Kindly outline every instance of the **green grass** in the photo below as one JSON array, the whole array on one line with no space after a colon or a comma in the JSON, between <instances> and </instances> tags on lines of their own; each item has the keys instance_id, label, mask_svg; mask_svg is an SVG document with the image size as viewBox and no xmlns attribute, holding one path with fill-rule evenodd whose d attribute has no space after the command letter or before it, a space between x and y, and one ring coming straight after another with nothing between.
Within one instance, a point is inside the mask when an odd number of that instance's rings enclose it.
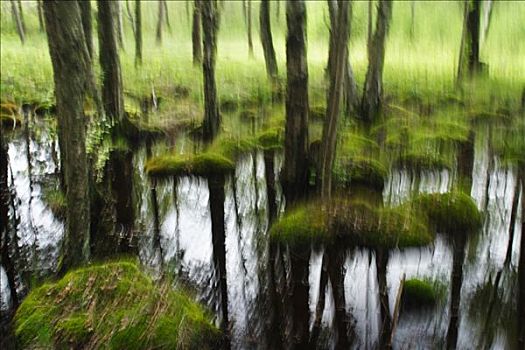
<instances>
[{"instance_id":1,"label":"green grass","mask_svg":"<svg viewBox=\"0 0 525 350\"><path fill-rule=\"evenodd\" d=\"M156 284L140 270L134 262L111 262L94 265L69 272L59 281L47 283L31 291L20 306L14 319L16 340L21 348L81 348L128 349L156 348L161 349L188 348L197 349L215 348L220 335L207 313L184 293L173 289L166 283Z\"/></svg>"}]
</instances>

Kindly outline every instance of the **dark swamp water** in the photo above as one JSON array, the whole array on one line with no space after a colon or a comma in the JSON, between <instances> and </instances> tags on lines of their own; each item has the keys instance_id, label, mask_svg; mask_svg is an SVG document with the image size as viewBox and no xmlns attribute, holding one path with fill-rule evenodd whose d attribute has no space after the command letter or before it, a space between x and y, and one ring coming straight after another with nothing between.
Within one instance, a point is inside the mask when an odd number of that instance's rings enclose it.
<instances>
[{"instance_id":1,"label":"dark swamp water","mask_svg":"<svg viewBox=\"0 0 525 350\"><path fill-rule=\"evenodd\" d=\"M288 346L291 341L293 293L289 249L271 247L268 237L270 218L283 212L286 204L278 179L283 159L281 154L266 155L261 151L246 154L237 161L235 175L227 177L219 190L204 178L190 177L154 182L143 172L148 153L157 154L171 145L162 141L149 147L139 147L130 159L133 220L131 232L141 261L156 277L164 270L195 291L195 298L215 313L217 325L227 316L232 349L270 349ZM512 218L513 202L524 200L516 188L516 169L504 165L492 154L486 137L479 133L476 138L471 195L484 215L481 233L468 240L463 264L457 349L512 349L515 345L516 302L521 213ZM6 154L1 154L8 159L9 213L9 260L3 259L1 269L1 313L7 315L15 297L22 298L33 278L45 276L55 269L64 227L63 222L46 203L43 197L46 188L57 181L58 158L56 141L51 133L21 130L9 134ZM421 309L401 309L392 344L395 349L422 349L443 348L450 321L451 283L453 252L451 242L437 234L432 246L390 251L386 273L389 309L393 313L401 279L416 277L434 282L443 293L434 307ZM342 288L345 298L345 308L352 331L352 349L377 349L381 329L380 312L381 306L375 253L366 249L344 251ZM322 249L313 249L305 254L308 266L308 310L302 310L302 322L313 327L319 297L324 298L317 348L334 348L338 326L335 322L336 310L332 282L328 281L325 288L320 288ZM404 168L392 168L382 193L384 203L401 203L415 192L447 192L458 178L455 170L428 170L420 172ZM225 261L214 261L213 225L224 225ZM182 151L193 146L181 139L172 146ZM8 269L14 273L15 286L9 284ZM212 208L223 212L222 218L212 214ZM514 225L514 237L509 233Z\"/></svg>"}]
</instances>

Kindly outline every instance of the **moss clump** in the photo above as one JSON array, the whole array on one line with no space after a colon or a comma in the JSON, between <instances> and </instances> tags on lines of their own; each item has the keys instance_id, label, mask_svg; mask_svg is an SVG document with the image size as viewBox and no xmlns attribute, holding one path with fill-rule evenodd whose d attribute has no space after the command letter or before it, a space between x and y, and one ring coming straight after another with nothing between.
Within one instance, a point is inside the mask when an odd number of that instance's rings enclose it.
<instances>
[{"instance_id":1,"label":"moss clump","mask_svg":"<svg viewBox=\"0 0 525 350\"><path fill-rule=\"evenodd\" d=\"M323 204L319 203L309 203L295 208L285 215L276 223L272 227L270 231L271 238L276 241L294 246L315 243L323 243L327 244L334 243L346 246L355 246L373 248L387 248L420 246L428 244L433 240L425 222L417 218L407 206L402 207L386 208L375 207L363 201L334 200L330 203Z\"/></svg>"},{"instance_id":2,"label":"moss clump","mask_svg":"<svg viewBox=\"0 0 525 350\"><path fill-rule=\"evenodd\" d=\"M253 108L248 108L250 109L245 109L241 111L240 110L239 116L241 120L241 121L250 122L256 120L260 118L260 116L258 113L257 109Z\"/></svg>"},{"instance_id":3,"label":"moss clump","mask_svg":"<svg viewBox=\"0 0 525 350\"><path fill-rule=\"evenodd\" d=\"M284 137L282 128L273 128L260 132L256 137L257 144L264 150L279 150L283 148Z\"/></svg>"},{"instance_id":4,"label":"moss clump","mask_svg":"<svg viewBox=\"0 0 525 350\"><path fill-rule=\"evenodd\" d=\"M155 177L178 176L192 175L206 177L216 175L222 175L235 171L235 166L232 160L220 154L209 152L195 155L173 155L171 154L158 156L148 160L145 166L145 171L151 176Z\"/></svg>"},{"instance_id":5,"label":"moss clump","mask_svg":"<svg viewBox=\"0 0 525 350\"><path fill-rule=\"evenodd\" d=\"M356 186L363 186L381 190L383 189L385 181L388 175L388 172L385 166L377 160L370 158L353 158L340 170L335 170L335 178L345 185Z\"/></svg>"},{"instance_id":6,"label":"moss clump","mask_svg":"<svg viewBox=\"0 0 525 350\"><path fill-rule=\"evenodd\" d=\"M452 162L449 160L433 152L427 153L429 152L420 153L412 152L408 152L400 155L394 162L395 166L413 169L420 171L423 170L430 170L434 169L441 170L445 169L450 170L452 167Z\"/></svg>"},{"instance_id":7,"label":"moss clump","mask_svg":"<svg viewBox=\"0 0 525 350\"><path fill-rule=\"evenodd\" d=\"M454 234L468 234L476 231L481 227L482 221L481 215L474 202L470 196L460 192L443 193L423 194L418 196L414 199L413 203L427 218L430 224L434 226L439 231Z\"/></svg>"},{"instance_id":8,"label":"moss clump","mask_svg":"<svg viewBox=\"0 0 525 350\"><path fill-rule=\"evenodd\" d=\"M66 210L67 206L65 196L63 192L59 189L54 188L44 189L43 196L43 200L49 207L55 216L63 219L66 215Z\"/></svg>"},{"instance_id":9,"label":"moss clump","mask_svg":"<svg viewBox=\"0 0 525 350\"><path fill-rule=\"evenodd\" d=\"M308 245L312 243L325 243L329 240L328 229L328 217L326 212L322 205L317 205L314 203L299 205L283 215L270 229L270 236L273 241L293 246L301 246Z\"/></svg>"},{"instance_id":10,"label":"moss clump","mask_svg":"<svg viewBox=\"0 0 525 350\"><path fill-rule=\"evenodd\" d=\"M313 121L323 121L325 118L326 111L326 107L322 106L314 106L310 108L309 113L309 118Z\"/></svg>"},{"instance_id":11,"label":"moss clump","mask_svg":"<svg viewBox=\"0 0 525 350\"><path fill-rule=\"evenodd\" d=\"M220 334L202 308L183 293L172 290L169 285L156 285L131 262L114 262L82 268L71 272L57 282L45 284L31 292L18 309L15 318L15 335L20 348L87 348L132 349L155 348L164 349L187 348L198 349L215 348Z\"/></svg>"},{"instance_id":12,"label":"moss clump","mask_svg":"<svg viewBox=\"0 0 525 350\"><path fill-rule=\"evenodd\" d=\"M435 286L427 281L413 278L405 281L403 289L403 295L402 299L404 307L409 308L413 308L426 307L434 305L437 301L439 296Z\"/></svg>"}]
</instances>

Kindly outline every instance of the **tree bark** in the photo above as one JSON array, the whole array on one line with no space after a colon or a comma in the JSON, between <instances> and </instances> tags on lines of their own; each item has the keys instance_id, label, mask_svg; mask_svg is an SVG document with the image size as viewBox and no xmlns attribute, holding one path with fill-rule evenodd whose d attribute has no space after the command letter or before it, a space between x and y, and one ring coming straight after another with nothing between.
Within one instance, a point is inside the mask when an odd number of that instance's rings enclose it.
<instances>
[{"instance_id":1,"label":"tree bark","mask_svg":"<svg viewBox=\"0 0 525 350\"><path fill-rule=\"evenodd\" d=\"M82 24L86 44L88 52L90 57L93 58L93 49L92 28L91 5L91 1L79 1L80 8L81 12Z\"/></svg>"},{"instance_id":2,"label":"tree bark","mask_svg":"<svg viewBox=\"0 0 525 350\"><path fill-rule=\"evenodd\" d=\"M202 64L202 56L201 33L201 17L200 4L200 0L194 0L193 16L192 31L192 43L193 65L197 66Z\"/></svg>"},{"instance_id":3,"label":"tree bark","mask_svg":"<svg viewBox=\"0 0 525 350\"><path fill-rule=\"evenodd\" d=\"M203 76L204 84L205 114L203 124L203 139L209 142L213 140L217 135L219 131L221 120L217 100L217 96L215 76L215 69L217 45L217 33L219 25L219 15L217 7L217 2L214 0L201 2L201 11L203 35Z\"/></svg>"},{"instance_id":4,"label":"tree bark","mask_svg":"<svg viewBox=\"0 0 525 350\"><path fill-rule=\"evenodd\" d=\"M493 5L494 4L493 0L486 0L484 1L483 22L483 29L481 33L482 34L481 43L484 43L488 36L488 32L489 32L492 15Z\"/></svg>"},{"instance_id":5,"label":"tree bark","mask_svg":"<svg viewBox=\"0 0 525 350\"><path fill-rule=\"evenodd\" d=\"M135 3L135 60L135 67L142 65L142 31L141 0L136 0Z\"/></svg>"},{"instance_id":6,"label":"tree bark","mask_svg":"<svg viewBox=\"0 0 525 350\"><path fill-rule=\"evenodd\" d=\"M161 45L162 43L162 27L165 15L164 14L165 7L164 6L162 0L158 0L158 16L156 30L156 41L157 45Z\"/></svg>"},{"instance_id":7,"label":"tree bark","mask_svg":"<svg viewBox=\"0 0 525 350\"><path fill-rule=\"evenodd\" d=\"M381 326L379 343L380 341L379 349L391 349L389 345L392 326L392 319L390 314L390 310L388 294L387 279L386 280L389 255L388 249L380 248L376 250L376 262L379 294L380 310Z\"/></svg>"},{"instance_id":8,"label":"tree bark","mask_svg":"<svg viewBox=\"0 0 525 350\"><path fill-rule=\"evenodd\" d=\"M18 7L20 20L22 28L25 34L26 32L27 34L27 29L24 17L24 14L21 0L17 0Z\"/></svg>"},{"instance_id":9,"label":"tree bark","mask_svg":"<svg viewBox=\"0 0 525 350\"><path fill-rule=\"evenodd\" d=\"M521 218L521 228L520 253L518 268L518 282L519 286L518 307L518 332L519 336L518 341L518 348L525 349L525 201L522 195L521 208L522 213ZM518 167L518 180L521 184L522 192L525 193L525 167L523 163Z\"/></svg>"},{"instance_id":10,"label":"tree bark","mask_svg":"<svg viewBox=\"0 0 525 350\"><path fill-rule=\"evenodd\" d=\"M369 63L366 76L361 106L362 117L365 122L370 123L376 119L380 112L382 96L382 77L384 64L385 50L385 44L391 20L393 2L390 0L379 0L378 13L375 31L373 35L369 49L369 55L368 59Z\"/></svg>"},{"instance_id":11,"label":"tree bark","mask_svg":"<svg viewBox=\"0 0 525 350\"><path fill-rule=\"evenodd\" d=\"M480 14L481 0L465 0L463 30L460 48L460 54L459 56L457 82L460 83L467 77L472 77L480 71L481 67L479 59L480 19Z\"/></svg>"},{"instance_id":12,"label":"tree bark","mask_svg":"<svg viewBox=\"0 0 525 350\"><path fill-rule=\"evenodd\" d=\"M66 185L67 189L66 194L66 230L63 243L61 264L59 268L62 273L70 268L85 263L89 257L89 239L90 225L87 157L85 148L86 122L83 106L91 68L83 31L80 8L78 2L46 1L44 7L45 26L48 38L49 49L53 67L58 121L59 128L65 131L59 135L66 138L60 143L61 149L61 156L65 158L64 166Z\"/></svg>"},{"instance_id":13,"label":"tree bark","mask_svg":"<svg viewBox=\"0 0 525 350\"><path fill-rule=\"evenodd\" d=\"M113 121L118 124L122 120L124 106L123 101L122 80L120 64L117 43L117 34L115 8L116 2L102 0L98 0L98 26L99 48L99 57L102 74L102 96L105 114Z\"/></svg>"},{"instance_id":14,"label":"tree bark","mask_svg":"<svg viewBox=\"0 0 525 350\"><path fill-rule=\"evenodd\" d=\"M323 131L320 162L321 166L318 173L321 177L321 197L328 199L331 197L332 180L332 170L335 157L337 134L337 130L342 94L344 79L345 79L344 72L347 62L349 30L349 23L350 1L340 1L337 10L337 20L332 23L333 27L331 29L330 38L332 53L332 66L328 67L330 80L330 84L327 102L327 108L326 117L323 126Z\"/></svg>"},{"instance_id":15,"label":"tree bark","mask_svg":"<svg viewBox=\"0 0 525 350\"><path fill-rule=\"evenodd\" d=\"M309 107L308 94L308 72L306 43L307 39L306 26L306 8L303 0L286 2L286 14L288 31L286 45L287 87L286 108L285 143L284 152L285 159L282 174L283 189L287 200L291 202L303 196L307 189L308 149L308 111Z\"/></svg>"},{"instance_id":16,"label":"tree bark","mask_svg":"<svg viewBox=\"0 0 525 350\"><path fill-rule=\"evenodd\" d=\"M37 0L37 7L39 23L39 30L42 32L44 32L45 28L44 27L44 22L42 6L42 0Z\"/></svg>"},{"instance_id":17,"label":"tree bark","mask_svg":"<svg viewBox=\"0 0 525 350\"><path fill-rule=\"evenodd\" d=\"M114 7L116 22L116 29L117 37L119 48L124 49L124 33L123 29L122 12L121 4L120 0L114 1L115 3Z\"/></svg>"},{"instance_id":18,"label":"tree bark","mask_svg":"<svg viewBox=\"0 0 525 350\"><path fill-rule=\"evenodd\" d=\"M275 86L277 79L278 73L278 69L271 30L270 13L270 4L269 0L262 0L260 4L259 20L260 26L260 37L263 49L264 56L266 65L266 69L267 75L273 86Z\"/></svg>"},{"instance_id":19,"label":"tree bark","mask_svg":"<svg viewBox=\"0 0 525 350\"><path fill-rule=\"evenodd\" d=\"M461 291L463 276L463 264L465 256L465 251L467 240L465 233L459 233L453 237L453 264L451 280L451 293L450 312L449 310L450 318L446 340L446 349L456 349L458 336L459 318L461 295Z\"/></svg>"},{"instance_id":20,"label":"tree bark","mask_svg":"<svg viewBox=\"0 0 525 350\"><path fill-rule=\"evenodd\" d=\"M247 26L247 35L248 39L249 57L253 58L254 54L253 50L252 29L252 16L251 12L252 7L251 0L246 0L246 6Z\"/></svg>"},{"instance_id":21,"label":"tree bark","mask_svg":"<svg viewBox=\"0 0 525 350\"><path fill-rule=\"evenodd\" d=\"M307 349L309 341L309 286L308 282L309 266L309 250L304 247L294 248L291 247L291 259L292 299L293 325L291 337L292 349Z\"/></svg>"},{"instance_id":22,"label":"tree bark","mask_svg":"<svg viewBox=\"0 0 525 350\"><path fill-rule=\"evenodd\" d=\"M25 32L23 28L19 11L16 3L15 0L10 0L11 4L12 13L13 19L14 22L17 30L17 32L22 43L23 45L25 42Z\"/></svg>"},{"instance_id":23,"label":"tree bark","mask_svg":"<svg viewBox=\"0 0 525 350\"><path fill-rule=\"evenodd\" d=\"M166 0L162 0L163 5L164 9L164 13L165 17L166 25L170 33L171 33L171 25L169 19L168 5Z\"/></svg>"}]
</instances>

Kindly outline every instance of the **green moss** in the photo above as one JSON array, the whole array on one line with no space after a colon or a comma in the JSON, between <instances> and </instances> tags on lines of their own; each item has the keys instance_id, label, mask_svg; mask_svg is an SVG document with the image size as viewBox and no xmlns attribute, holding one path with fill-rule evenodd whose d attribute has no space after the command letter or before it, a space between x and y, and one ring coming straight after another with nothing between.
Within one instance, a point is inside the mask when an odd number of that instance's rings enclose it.
<instances>
[{"instance_id":1,"label":"green moss","mask_svg":"<svg viewBox=\"0 0 525 350\"><path fill-rule=\"evenodd\" d=\"M413 203L428 219L429 223L435 227L439 231L451 234L466 234L475 232L481 227L482 221L481 215L474 202L470 196L460 192L450 192L446 193L421 194L414 199Z\"/></svg>"},{"instance_id":2,"label":"green moss","mask_svg":"<svg viewBox=\"0 0 525 350\"><path fill-rule=\"evenodd\" d=\"M323 206L317 203L307 203L296 207L284 214L270 229L270 236L273 241L294 246L303 246L312 243L325 243L329 241L328 228L328 219L327 214Z\"/></svg>"},{"instance_id":3,"label":"green moss","mask_svg":"<svg viewBox=\"0 0 525 350\"><path fill-rule=\"evenodd\" d=\"M254 120L259 119L260 116L256 108L248 108L250 109L245 109L241 111L240 110L239 116L242 121L250 122Z\"/></svg>"},{"instance_id":4,"label":"green moss","mask_svg":"<svg viewBox=\"0 0 525 350\"><path fill-rule=\"evenodd\" d=\"M408 206L379 208L362 201L335 200L325 205L319 203L309 203L295 208L286 214L277 222L273 225L270 231L271 238L276 241L294 246L315 243L323 243L327 244L334 243L349 246L356 246L372 248L385 248L390 249L425 245L430 243L433 239L425 222L412 213Z\"/></svg>"},{"instance_id":5,"label":"green moss","mask_svg":"<svg viewBox=\"0 0 525 350\"><path fill-rule=\"evenodd\" d=\"M363 186L381 190L383 189L385 181L388 175L388 172L385 166L377 160L370 158L356 158L349 160L347 164L334 169L334 174L337 181L347 186Z\"/></svg>"},{"instance_id":6,"label":"green moss","mask_svg":"<svg viewBox=\"0 0 525 350\"><path fill-rule=\"evenodd\" d=\"M43 199L45 203L49 206L54 215L60 218L65 218L67 205L65 196L63 192L59 189L52 187L54 188L46 188L43 192Z\"/></svg>"},{"instance_id":7,"label":"green moss","mask_svg":"<svg viewBox=\"0 0 525 350\"><path fill-rule=\"evenodd\" d=\"M434 305L438 299L439 295L436 286L425 280L418 279L414 278L415 279L409 279L405 281L403 289L403 306L412 308L413 307L425 307Z\"/></svg>"},{"instance_id":8,"label":"green moss","mask_svg":"<svg viewBox=\"0 0 525 350\"><path fill-rule=\"evenodd\" d=\"M262 149L267 150L277 150L283 148L284 137L282 128L273 128L260 132L256 137L257 143Z\"/></svg>"},{"instance_id":9,"label":"green moss","mask_svg":"<svg viewBox=\"0 0 525 350\"><path fill-rule=\"evenodd\" d=\"M323 121L325 118L326 111L326 107L322 106L314 106L310 108L309 113L309 119L311 119L313 121Z\"/></svg>"},{"instance_id":10,"label":"green moss","mask_svg":"<svg viewBox=\"0 0 525 350\"><path fill-rule=\"evenodd\" d=\"M190 175L206 177L213 175L221 175L235 171L235 166L232 160L220 154L207 152L202 154L192 155L174 155L170 154L158 156L148 160L145 166L145 171L151 176L157 177Z\"/></svg>"},{"instance_id":11,"label":"green moss","mask_svg":"<svg viewBox=\"0 0 525 350\"><path fill-rule=\"evenodd\" d=\"M31 292L18 309L14 321L17 341L21 348L86 348L131 349L154 348L164 349L187 348L215 348L220 334L202 308L182 292L172 290L169 284L156 284L138 269L137 265L131 262L112 262L83 268L69 272L66 276L57 282L45 284Z\"/></svg>"},{"instance_id":12,"label":"green moss","mask_svg":"<svg viewBox=\"0 0 525 350\"><path fill-rule=\"evenodd\" d=\"M452 167L452 161L433 152L424 152L420 153L414 152L408 152L400 155L394 162L396 166L409 168L417 170L427 170L436 169L441 170L446 169L450 170Z\"/></svg>"}]
</instances>

